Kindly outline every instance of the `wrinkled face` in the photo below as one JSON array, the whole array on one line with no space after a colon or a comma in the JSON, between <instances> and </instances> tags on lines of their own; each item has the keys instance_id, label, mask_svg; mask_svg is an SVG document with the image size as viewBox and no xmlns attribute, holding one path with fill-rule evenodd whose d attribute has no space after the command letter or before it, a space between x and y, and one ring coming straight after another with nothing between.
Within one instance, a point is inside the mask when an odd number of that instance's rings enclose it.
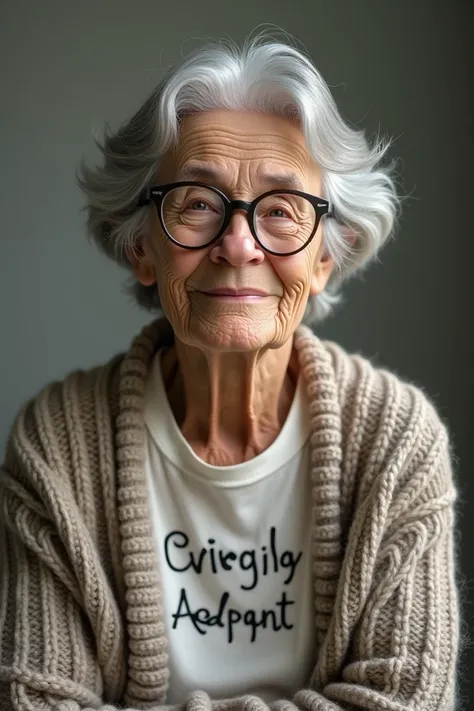
<instances>
[{"instance_id":1,"label":"wrinkled face","mask_svg":"<svg viewBox=\"0 0 474 711\"><path fill-rule=\"evenodd\" d=\"M151 229L142 242L143 255L133 261L135 275L146 285L157 284L163 310L179 340L203 349L245 351L280 347L289 339L303 317L308 297L321 292L325 287L333 266L331 260L322 258L321 225L307 248L292 256L276 256L266 253L253 238L245 212L236 210L228 227L218 242L199 250L185 250L164 236L157 214L154 210ZM296 125L282 118L259 113L216 110L186 117L181 124L179 144L165 158L159 181L163 184L192 178L217 187L231 199L252 200L268 190L295 188L322 197L320 170L308 154L302 132ZM225 296L208 293L221 289L261 291L259 296ZM191 204L193 220L205 219L201 211L209 208L199 202ZM277 220L284 213L271 211L268 219Z\"/></svg>"}]
</instances>

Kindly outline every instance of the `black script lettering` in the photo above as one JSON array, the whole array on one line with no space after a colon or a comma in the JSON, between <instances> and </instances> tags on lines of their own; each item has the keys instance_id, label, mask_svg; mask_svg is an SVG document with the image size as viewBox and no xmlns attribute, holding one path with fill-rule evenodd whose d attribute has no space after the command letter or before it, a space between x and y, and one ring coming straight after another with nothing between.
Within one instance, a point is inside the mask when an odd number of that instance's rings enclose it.
<instances>
[{"instance_id":1,"label":"black script lettering","mask_svg":"<svg viewBox=\"0 0 474 711\"><path fill-rule=\"evenodd\" d=\"M285 570L284 584L289 585L294 579L297 567L302 557L302 551L296 553L290 550L279 551L277 543L277 531L275 527L271 527L269 531L269 545L263 545L256 548L244 550L238 553L232 550L227 550L217 547L215 538L208 538L208 547L203 547L195 551L191 550L189 537L184 531L174 530L166 535L164 541L164 552L167 563L171 570L178 573L193 571L200 576L207 571L215 575L229 571L239 570L250 574L250 578L240 585L241 590L252 591L257 587L262 575L266 576L272 573L278 574Z\"/></svg>"},{"instance_id":2,"label":"black script lettering","mask_svg":"<svg viewBox=\"0 0 474 711\"><path fill-rule=\"evenodd\" d=\"M253 644L254 640L255 642L257 629L261 623L257 622L256 617L256 611L251 609L250 609L245 612L243 619L245 625L251 627L251 638L250 640Z\"/></svg>"},{"instance_id":3,"label":"black script lettering","mask_svg":"<svg viewBox=\"0 0 474 711\"><path fill-rule=\"evenodd\" d=\"M216 574L218 571L215 558L215 551L213 547L212 546L209 550L210 559L211 563L211 568L213 573ZM214 539L208 539L208 543L212 545L216 543Z\"/></svg>"},{"instance_id":4,"label":"black script lettering","mask_svg":"<svg viewBox=\"0 0 474 711\"><path fill-rule=\"evenodd\" d=\"M244 590L251 590L255 588L258 582L258 571L255 552L254 550L246 550L241 553L240 558L240 567L244 570L251 570L253 575L253 579L251 585L246 585L242 584L240 587Z\"/></svg>"},{"instance_id":5,"label":"black script lettering","mask_svg":"<svg viewBox=\"0 0 474 711\"><path fill-rule=\"evenodd\" d=\"M176 629L180 619L189 618L197 631L202 635L208 634L206 630L201 628L202 626L207 627L217 626L224 627L224 624L222 620L227 602L230 596L227 592L222 594L218 611L216 615L212 615L208 609L203 607L198 609L193 612L190 607L185 589L183 587L180 592L179 604L176 613L172 615L173 621L172 629ZM229 615L232 611L232 610L229 611Z\"/></svg>"},{"instance_id":6,"label":"black script lettering","mask_svg":"<svg viewBox=\"0 0 474 711\"><path fill-rule=\"evenodd\" d=\"M280 560L282 567L286 568L290 568L290 572L283 584L287 585L292 581L296 568L296 567L302 556L302 552L299 552L295 558L293 552L289 551L285 551L282 555Z\"/></svg>"},{"instance_id":7,"label":"black script lettering","mask_svg":"<svg viewBox=\"0 0 474 711\"><path fill-rule=\"evenodd\" d=\"M233 643L233 625L238 623L242 618L241 613L233 609L229 609L228 614L228 643Z\"/></svg>"},{"instance_id":8,"label":"black script lettering","mask_svg":"<svg viewBox=\"0 0 474 711\"><path fill-rule=\"evenodd\" d=\"M249 609L244 615L243 623L251 628L251 636L250 640L252 643L256 640L257 630L260 627L267 629L267 620L270 616L272 620L271 630L278 631L282 628L277 622L276 614L274 610L262 610L261 613L260 620L257 619L257 611Z\"/></svg>"},{"instance_id":9,"label":"black script lettering","mask_svg":"<svg viewBox=\"0 0 474 711\"><path fill-rule=\"evenodd\" d=\"M206 548L202 548L197 558L193 552L188 552L189 562L182 567L175 566L172 561L170 555L170 547L172 543L177 548L183 549L187 547L189 543L189 537L183 532L175 530L169 533L165 538L164 544L166 561L171 569L175 572L184 572L192 568L196 573L201 574L207 550Z\"/></svg>"},{"instance_id":10,"label":"black script lettering","mask_svg":"<svg viewBox=\"0 0 474 711\"><path fill-rule=\"evenodd\" d=\"M191 611L188 602L186 592L184 588L182 588L180 593L180 597L177 612L172 615L173 621L174 619L172 628L176 630L178 623L179 619L189 617L195 628L201 635L205 635L206 631L201 629L197 623L199 620L199 614L200 610L198 610L196 614ZM185 607L186 612L181 612L181 606Z\"/></svg>"},{"instance_id":11,"label":"black script lettering","mask_svg":"<svg viewBox=\"0 0 474 711\"><path fill-rule=\"evenodd\" d=\"M275 603L275 607L280 609L264 609L259 612L250 608L244 612L226 606L231 596L227 591L222 594L217 613L213 615L207 608L201 607L193 610L188 600L186 590L182 587L176 613L172 615L173 623L172 628L176 629L180 620L189 619L196 630L201 635L207 634L206 627L218 626L227 630L227 643L232 644L235 638L235 626L241 623L250 628L250 643L256 642L258 628L270 629L276 632L282 629L291 630L294 625L288 621L286 614L288 606L296 604L293 600L288 600L285 591L282 592L281 599Z\"/></svg>"},{"instance_id":12,"label":"black script lettering","mask_svg":"<svg viewBox=\"0 0 474 711\"><path fill-rule=\"evenodd\" d=\"M271 617L273 621L272 625L272 629L275 631L279 631L281 629L281 625L277 625L275 611L271 610L262 610L262 625L265 630L267 627L267 617Z\"/></svg>"},{"instance_id":13,"label":"black script lettering","mask_svg":"<svg viewBox=\"0 0 474 711\"><path fill-rule=\"evenodd\" d=\"M270 533L270 548L272 556L274 568L274 573L278 573L279 568L278 567L278 556L276 546L276 528L271 526Z\"/></svg>"},{"instance_id":14,"label":"black script lettering","mask_svg":"<svg viewBox=\"0 0 474 711\"><path fill-rule=\"evenodd\" d=\"M184 533L180 531L172 531L165 537L164 546L166 560L168 565L173 571L178 572L183 572L187 570L192 566L190 561L186 566L179 568L174 566L171 560L169 553L169 546L173 538L174 540L174 546L177 548L185 548L189 544L189 540L188 536Z\"/></svg>"},{"instance_id":15,"label":"black script lettering","mask_svg":"<svg viewBox=\"0 0 474 711\"><path fill-rule=\"evenodd\" d=\"M222 619L227 602L230 596L229 592L224 592L221 597L221 599L218 611L216 615L209 618L208 625L212 626L216 625L220 627L224 627L224 622L223 624Z\"/></svg>"},{"instance_id":16,"label":"black script lettering","mask_svg":"<svg viewBox=\"0 0 474 711\"><path fill-rule=\"evenodd\" d=\"M219 551L219 557L220 563L223 569L227 571L232 570L232 565L231 565L226 561L230 559L234 561L237 559L237 555L233 552L224 553L223 551Z\"/></svg>"},{"instance_id":17,"label":"black script lettering","mask_svg":"<svg viewBox=\"0 0 474 711\"><path fill-rule=\"evenodd\" d=\"M293 605L296 603L291 600L287 600L285 591L282 592L281 600L276 603L277 606L281 606L281 623L284 628L288 630L293 629L294 624L288 624L285 615L286 609L289 605Z\"/></svg>"}]
</instances>

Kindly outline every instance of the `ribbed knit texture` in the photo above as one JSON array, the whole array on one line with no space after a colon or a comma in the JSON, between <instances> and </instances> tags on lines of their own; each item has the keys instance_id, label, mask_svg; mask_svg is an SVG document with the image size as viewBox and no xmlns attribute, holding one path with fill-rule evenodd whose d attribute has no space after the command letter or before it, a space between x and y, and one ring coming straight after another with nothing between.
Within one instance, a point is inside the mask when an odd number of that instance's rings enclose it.
<instances>
[{"instance_id":1,"label":"ribbed knit texture","mask_svg":"<svg viewBox=\"0 0 474 711\"><path fill-rule=\"evenodd\" d=\"M65 711L167 708L168 660L156 555L148 506L144 462L143 402L146 380L156 349L173 341L170 325L162 319L148 326L134 341L128 353L97 369L73 373L63 381L48 386L20 412L9 440L0 478L0 711ZM376 370L360 356L350 356L333 343L321 342L303 325L295 333L295 345L308 392L310 413L311 478L313 486L312 550L314 581L315 630L318 652L312 677L293 699L269 704L274 711L338 711L342 709L444 711L454 709L455 670L458 641L458 609L454 578L453 525L454 486L452 480L447 432L425 395L384 370ZM197 711L265 711L269 707L258 697L213 701L202 691L195 691L181 708Z\"/></svg>"}]
</instances>

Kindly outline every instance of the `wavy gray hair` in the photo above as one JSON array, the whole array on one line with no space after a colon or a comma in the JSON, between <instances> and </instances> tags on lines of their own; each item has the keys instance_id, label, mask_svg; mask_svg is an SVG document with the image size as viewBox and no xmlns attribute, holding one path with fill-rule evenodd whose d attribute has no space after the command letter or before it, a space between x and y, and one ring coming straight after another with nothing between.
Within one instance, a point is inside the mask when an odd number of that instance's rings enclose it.
<instances>
[{"instance_id":1,"label":"wavy gray hair","mask_svg":"<svg viewBox=\"0 0 474 711\"><path fill-rule=\"evenodd\" d=\"M103 156L103 164L89 169L82 160L77 179L87 198L87 223L89 235L108 256L130 269L127 254L136 248L147 228L153 206L135 207L143 189L156 183L162 157L178 141L180 118L186 114L219 108L262 111L297 121L304 134L309 153L322 169L323 196L334 205L337 218L323 221L323 243L327 254L334 259L335 268L324 293L309 300L304 318L305 323L311 324L325 317L340 298L338 292L343 281L371 261L392 232L400 204L393 177L394 162L382 168L381 162L391 142L377 137L371 147L362 131L353 129L343 120L327 85L308 57L292 46L259 36L245 42L241 48L227 40L209 44L191 54L170 70L131 119L114 132L106 125L103 142L95 140ZM158 289L132 280L130 289L139 304L153 311L160 311Z\"/></svg>"}]
</instances>

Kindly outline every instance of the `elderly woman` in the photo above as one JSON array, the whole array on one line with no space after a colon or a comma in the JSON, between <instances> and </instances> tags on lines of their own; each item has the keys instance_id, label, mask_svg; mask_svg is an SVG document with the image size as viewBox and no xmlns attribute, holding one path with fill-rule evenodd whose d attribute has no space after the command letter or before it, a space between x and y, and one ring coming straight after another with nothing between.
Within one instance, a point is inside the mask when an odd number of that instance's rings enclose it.
<instances>
[{"instance_id":1,"label":"elderly woman","mask_svg":"<svg viewBox=\"0 0 474 711\"><path fill-rule=\"evenodd\" d=\"M90 234L109 255L132 270L138 302L163 314L134 339L128 352L93 370L76 372L46 388L20 412L10 438L1 477L2 512L0 606L1 711L107 709L261 709L428 711L453 709L458 622L453 560L453 486L446 429L422 392L332 343L320 341L307 326L329 313L343 279L367 262L390 235L398 206L392 177L380 164L388 144L369 146L364 136L343 122L325 83L308 58L290 46L259 38L239 49L224 42L204 47L172 70L128 123L104 138L102 167L84 168L79 182L87 195Z\"/></svg>"}]
</instances>

